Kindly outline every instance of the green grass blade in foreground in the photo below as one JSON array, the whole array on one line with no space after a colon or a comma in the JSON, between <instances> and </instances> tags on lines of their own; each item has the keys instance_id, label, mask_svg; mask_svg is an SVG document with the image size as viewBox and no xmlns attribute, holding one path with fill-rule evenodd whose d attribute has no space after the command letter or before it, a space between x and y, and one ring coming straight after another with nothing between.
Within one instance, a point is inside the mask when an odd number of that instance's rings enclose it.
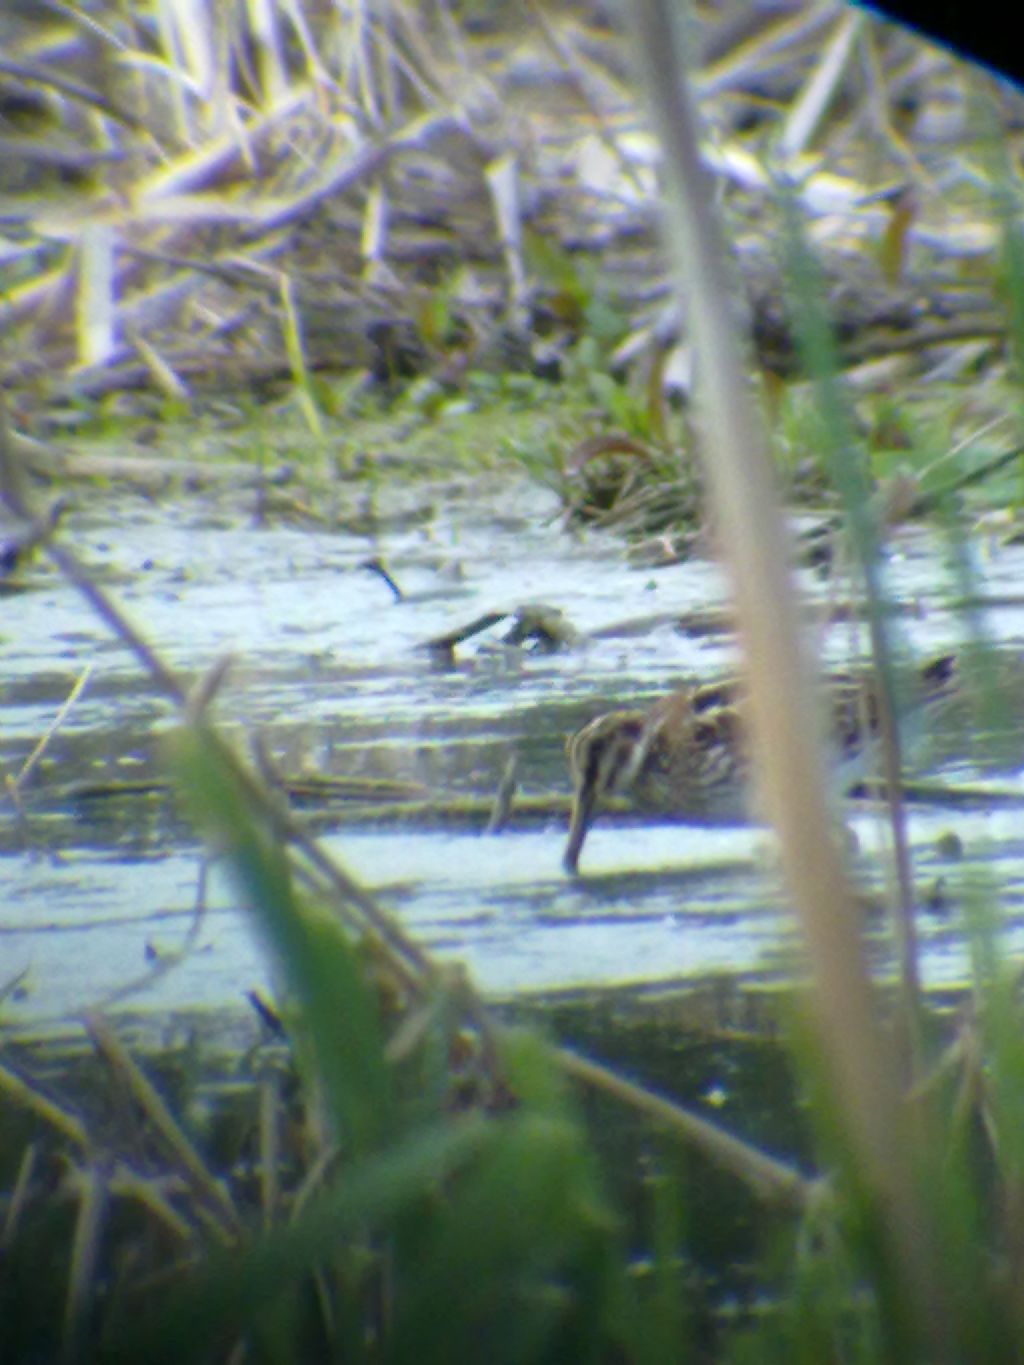
<instances>
[{"instance_id":1,"label":"green grass blade in foreground","mask_svg":"<svg viewBox=\"0 0 1024 1365\"><path fill-rule=\"evenodd\" d=\"M694 1277L699 1273L689 1255L683 1214L686 1209L683 1178L685 1154L676 1144L663 1141L655 1148L643 1181L644 1209L651 1252L645 1262L635 1263L627 1284L624 1337L630 1343L634 1365L658 1365L681 1357L694 1336L692 1312Z\"/></svg>"},{"instance_id":2,"label":"green grass blade in foreground","mask_svg":"<svg viewBox=\"0 0 1024 1365\"><path fill-rule=\"evenodd\" d=\"M1009 1190L1019 1190L1024 1179L1024 1010L1021 1005L1019 964L1010 964L1005 948L1004 929L994 887L976 882L962 886L974 981L975 1009L982 1042L981 1055L986 1064L984 1075L987 1115L998 1150L1001 1175ZM1020 1228L1013 1229L1011 1245L1022 1246ZM1008 1206L1003 1213L1017 1217Z\"/></svg>"},{"instance_id":3,"label":"green grass blade in foreground","mask_svg":"<svg viewBox=\"0 0 1024 1365\"><path fill-rule=\"evenodd\" d=\"M870 483L866 454L857 437L855 418L841 378L840 355L824 301L829 293L819 264L807 242L802 217L792 188L780 185L776 200L782 223L783 269L787 310L791 320L802 369L811 385L816 416L815 444L829 478L838 496L863 583L873 655L892 716L900 715L898 680L894 666L898 643L893 637L898 614L892 611L883 567L881 526Z\"/></svg>"},{"instance_id":4,"label":"green grass blade in foreground","mask_svg":"<svg viewBox=\"0 0 1024 1365\"><path fill-rule=\"evenodd\" d=\"M282 305L284 341L299 407L311 433L319 437L323 430L323 424L311 381L307 363L299 315L296 309L292 281L286 274L282 273L279 280Z\"/></svg>"},{"instance_id":5,"label":"green grass blade in foreground","mask_svg":"<svg viewBox=\"0 0 1024 1365\"><path fill-rule=\"evenodd\" d=\"M1004 135L994 92L985 85L975 91L965 132L976 144L973 150L988 175L992 220L1000 229L999 282L1006 307L1012 371L1019 386L1024 386L1024 237L1020 225L1021 207L1020 178L1013 144Z\"/></svg>"},{"instance_id":6,"label":"green grass blade in foreground","mask_svg":"<svg viewBox=\"0 0 1024 1365\"><path fill-rule=\"evenodd\" d=\"M840 378L839 356L831 323L822 301L829 296L820 267L807 244L803 221L792 189L781 185L778 197L782 223L783 273L789 311L803 370L811 383L818 420L818 443L830 478L839 495L850 540L863 583L873 666L880 685L881 754L880 772L886 783L897 897L890 922L899 959L905 1037L900 1044L904 1072L911 1075L920 1062L921 990L913 900L912 871L903 804L899 796L902 764L899 717L901 712L892 613L883 569L879 515L872 500L865 453L856 438L852 411Z\"/></svg>"},{"instance_id":7,"label":"green grass blade in foreground","mask_svg":"<svg viewBox=\"0 0 1024 1365\"><path fill-rule=\"evenodd\" d=\"M1000 1220L992 1217L999 1176L981 1133L975 1107L965 1114L957 1099L962 1072L937 1073L908 1097L900 1117L914 1161L908 1166L915 1201L922 1210L941 1263L943 1293L928 1324L917 1322L907 1298L899 1257L885 1233L885 1209L873 1197L835 1101L826 1062L807 1022L794 1019L792 1042L808 1094L808 1111L823 1164L832 1172L830 1197L808 1215L816 1224L794 1263L792 1285L783 1293L782 1312L767 1322L762 1342L764 1360L822 1359L804 1350L815 1334L849 1346L842 1359L903 1362L943 1358L994 1363L1013 1358L1014 1327L1007 1297L998 1271ZM949 1345L946 1357L935 1357L936 1340ZM1024 1051L1018 1031L1016 1046L1018 1066Z\"/></svg>"},{"instance_id":8,"label":"green grass blade in foreground","mask_svg":"<svg viewBox=\"0 0 1024 1365\"><path fill-rule=\"evenodd\" d=\"M731 1365L819 1365L824 1361L842 1361L846 1365L876 1365L885 1358L875 1299L865 1292L862 1278L837 1221L835 1202L825 1200L806 1213L775 1298L766 1300L764 1311L736 1329L722 1358Z\"/></svg>"},{"instance_id":9,"label":"green grass blade in foreground","mask_svg":"<svg viewBox=\"0 0 1024 1365\"><path fill-rule=\"evenodd\" d=\"M541 1359L583 1361L600 1359L599 1343L603 1335L608 1228L592 1198L579 1132L567 1123L527 1114L499 1124L489 1149L418 1236L405 1238L408 1252L396 1269L394 1338L389 1360L418 1365L446 1365L452 1361L485 1360L491 1365Z\"/></svg>"},{"instance_id":10,"label":"green grass blade in foreground","mask_svg":"<svg viewBox=\"0 0 1024 1365\"><path fill-rule=\"evenodd\" d=\"M183 1287L155 1290L156 1308L125 1307L125 1320L112 1324L104 1365L220 1360L243 1337L258 1359L293 1360L325 1359L372 1360L388 1365L446 1365L453 1361L486 1360L489 1365L519 1365L523 1362L605 1362L612 1342L622 1342L616 1310L621 1300L621 1257L613 1223L599 1187L593 1158L569 1109L552 1055L538 1040L519 1033L501 1042L501 1065L521 1102L490 1118L472 1115L418 1128L383 1152L346 1166L292 1224L207 1261ZM316 1273L330 1295L325 1313L317 1312L309 1290ZM353 1332L341 1339L347 1321L358 1324Z\"/></svg>"},{"instance_id":11,"label":"green grass blade in foreground","mask_svg":"<svg viewBox=\"0 0 1024 1365\"><path fill-rule=\"evenodd\" d=\"M384 1154L372 1156L347 1169L332 1187L323 1190L297 1221L230 1252L211 1256L184 1286L159 1292L160 1306L148 1312L128 1309L127 1322L115 1323L101 1358L108 1365L122 1365L145 1360L149 1365L227 1358L227 1350L211 1357L213 1348L248 1330L281 1299L306 1280L317 1265L336 1263L349 1238L363 1235L367 1227L385 1225L400 1210L423 1202L424 1196L474 1158L485 1156L494 1129L483 1118L473 1117L419 1131Z\"/></svg>"},{"instance_id":12,"label":"green grass blade in foreground","mask_svg":"<svg viewBox=\"0 0 1024 1365\"><path fill-rule=\"evenodd\" d=\"M284 850L266 831L226 753L205 728L198 724L181 730L174 744L173 762L195 823L226 858L295 1005L301 1008L301 1038L307 1048L337 1135L362 1152L380 1144L390 1129L394 1106L391 1072L384 1055L378 1009L354 945L340 923L296 895Z\"/></svg>"},{"instance_id":13,"label":"green grass blade in foreground","mask_svg":"<svg viewBox=\"0 0 1024 1365\"><path fill-rule=\"evenodd\" d=\"M486 1361L490 1365L514 1365L526 1361L600 1362L608 1359L609 1339L617 1334L622 1262L614 1223L601 1189L595 1160L567 1101L564 1083L548 1049L533 1036L518 1031L502 1033L499 1062L521 1107L493 1122L493 1138L479 1160L451 1188L430 1223L406 1232L396 1247L394 1280L395 1314L393 1341L385 1359L400 1365L447 1365L454 1361Z\"/></svg>"},{"instance_id":14,"label":"green grass blade in foreground","mask_svg":"<svg viewBox=\"0 0 1024 1365\"><path fill-rule=\"evenodd\" d=\"M1001 681L997 642L981 604L987 596L983 577L972 547L962 511L951 500L938 506L938 518L943 536L946 572L951 594L963 604L959 619L962 623L961 642L958 648L960 683L964 704L953 717L953 736L958 746L975 761L1016 761L1019 756L1017 737L1013 730L1014 707Z\"/></svg>"}]
</instances>

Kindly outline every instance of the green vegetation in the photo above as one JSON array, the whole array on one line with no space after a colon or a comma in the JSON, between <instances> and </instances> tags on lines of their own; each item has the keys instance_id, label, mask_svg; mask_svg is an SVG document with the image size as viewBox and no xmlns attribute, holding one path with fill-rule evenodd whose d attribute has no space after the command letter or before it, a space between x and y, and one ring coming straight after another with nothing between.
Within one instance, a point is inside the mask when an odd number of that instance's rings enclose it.
<instances>
[{"instance_id":1,"label":"green vegetation","mask_svg":"<svg viewBox=\"0 0 1024 1365\"><path fill-rule=\"evenodd\" d=\"M203 1047L152 1058L164 1103L102 1018L89 1023L106 1079L69 1087L65 1063L40 1069L39 1045L14 1048L15 1069L41 1078L27 1089L3 1066L6 1258L2 1308L7 1359L194 1360L251 1359L663 1361L701 1352L721 1360L1013 1360L1020 1327L1015 1282L1017 1139L1024 1047L1019 991L980 891L973 920L976 1017L942 1022L928 1045L935 1061L905 1105L914 1144L913 1192L930 1229L925 1247L944 1286L941 1318L914 1300L865 1175L830 1094L819 1043L794 1014L791 1027L826 1175L815 1178L485 1010L460 974L437 970L279 811L200 719L174 739L174 765L198 823L229 862L278 965L287 1048L272 1040L235 1062L218 1095ZM790 1086L783 1058L762 1041L752 1059L748 1123L776 1148L809 1138L783 1126L779 1087ZM631 1070L658 1059L658 1034L635 1033ZM53 1083L80 1094L75 1110L53 1104ZM573 1092L578 1083L597 1088L584 1106ZM679 1064L666 1053L666 1080Z\"/></svg>"},{"instance_id":2,"label":"green vegetation","mask_svg":"<svg viewBox=\"0 0 1024 1365\"><path fill-rule=\"evenodd\" d=\"M994 130L1013 123L987 81L931 54L914 89L922 103L936 71L965 88L961 176L940 196L922 146L891 128L910 41L851 10L782 21L707 63L696 79L718 92L720 175L753 346L741 355L695 151L666 4L637 0L652 115L663 131L668 228L682 283L666 282L643 195L645 169L621 138L620 36L567 8L558 26L531 5L527 21L394 4L387 14L265 5L268 30L228 10L188 35L186 6L113 9L100 24L71 9L59 34L6 15L17 57L0 60L0 118L29 128L21 162L2 171L12 225L0 376L14 398L0 430L2 498L180 712L168 762L197 830L231 869L278 972L280 1003L258 1005L276 1039L237 1067L235 1104L208 1105L201 1055L155 1087L103 1017L87 1021L108 1085L72 1106L30 1045L10 1046L0 1067L0 1359L16 1361L533 1362L1007 1362L1024 1354L1024 1016L994 887L961 884L972 976L958 1015L921 993L905 855L895 700L901 652L879 552L887 524L916 514L941 521L960 598L972 597L966 537L977 515L1021 506L1023 264L1016 169L991 154ZM768 1060L787 1103L745 1135L492 1012L460 971L442 969L329 857L208 719L219 671L188 692L34 507L29 477L118 479L89 441L153 471L158 457L138 450L154 420L163 451L187 428L189 474L266 477L265 515L330 520L338 508L312 493L516 466L559 491L570 518L656 537L713 522L732 567L750 678L756 747L808 956L782 1014L790 1063ZM860 919L822 798L774 481L781 469L787 498L835 515L886 699L883 776L893 837L892 984L876 986L860 958ZM555 123L611 160L597 189L580 169L562 194L560 138L515 121L557 67ZM968 618L963 633L979 710L995 695L984 631ZM813 204L829 156L857 247ZM747 1220L744 1266L702 1263L692 1248L716 1244L729 1260L734 1222ZM692 1174L696 1166L741 1191L702 1204ZM51 174L33 179L56 123L69 137ZM609 1111L634 1121L617 1166ZM698 402L672 366L693 361ZM73 51L73 84L56 63L63 42ZM888 137L856 139L858 114ZM780 90L763 82L787 52ZM680 339L685 303L695 359ZM77 433L72 457L53 437Z\"/></svg>"},{"instance_id":3,"label":"green vegetation","mask_svg":"<svg viewBox=\"0 0 1024 1365\"><path fill-rule=\"evenodd\" d=\"M335 471L387 478L398 450L403 478L437 458L446 470L518 464L562 491L570 516L618 526L634 537L676 532L681 550L704 512L701 478L693 464L692 357L680 311L666 306L663 263L652 221L651 139L636 131L621 34L608 20L568 4L550 12L497 5L480 14L395 3L392 18L271 4L263 17L143 5L91 17L14 6L2 19L0 196L8 225L2 261L0 380L16 396L16 427L49 441L68 434L138 446L180 453L185 430L190 463L215 462L222 446L272 465L295 461L320 490ZM771 179L782 172L810 226L870 476L893 520L914 512L916 494L947 483L943 462L956 450L958 476L985 467L1024 436L1008 339L1018 313L1012 244L1001 226L1014 220L1017 190L997 140L1014 129L1013 95L899 31L838 8L807 20L773 16L742 43L728 33L729 16L703 12L696 20L697 74L732 251L732 280L750 324L754 366L793 498L819 506L831 498L814 411L800 374L775 243L785 234ZM974 502L1017 509L1020 469L1004 467ZM601 437L639 442L643 454L593 456L586 443ZM954 149L942 144L938 91L958 123ZM34 450L35 469L67 476L68 461ZM823 32L840 60L818 70ZM684 489L679 489L678 451L688 452ZM211 438L194 445L197 419Z\"/></svg>"}]
</instances>

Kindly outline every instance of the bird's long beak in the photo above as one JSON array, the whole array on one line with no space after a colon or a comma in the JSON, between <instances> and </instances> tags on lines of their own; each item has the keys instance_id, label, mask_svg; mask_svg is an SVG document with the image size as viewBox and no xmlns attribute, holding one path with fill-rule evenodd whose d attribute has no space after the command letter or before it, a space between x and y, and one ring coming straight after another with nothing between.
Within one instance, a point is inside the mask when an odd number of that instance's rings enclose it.
<instances>
[{"instance_id":1,"label":"bird's long beak","mask_svg":"<svg viewBox=\"0 0 1024 1365\"><path fill-rule=\"evenodd\" d=\"M578 784L574 793L570 816L568 839L563 857L563 867L570 875L577 875L579 858L594 812L596 790L592 781L587 781L585 777Z\"/></svg>"}]
</instances>

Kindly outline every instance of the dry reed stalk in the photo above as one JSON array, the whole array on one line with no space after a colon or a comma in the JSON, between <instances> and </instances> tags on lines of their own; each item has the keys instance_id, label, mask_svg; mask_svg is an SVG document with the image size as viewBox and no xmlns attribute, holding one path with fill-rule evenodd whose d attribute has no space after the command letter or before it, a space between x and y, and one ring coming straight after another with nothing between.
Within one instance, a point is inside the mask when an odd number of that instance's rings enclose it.
<instances>
[{"instance_id":1,"label":"dry reed stalk","mask_svg":"<svg viewBox=\"0 0 1024 1365\"><path fill-rule=\"evenodd\" d=\"M52 741L63 725L85 688L93 672L94 664L89 662L81 672L53 720L38 741L22 765L16 777L8 781L8 791L14 801L19 805L21 795L33 772Z\"/></svg>"},{"instance_id":2,"label":"dry reed stalk","mask_svg":"<svg viewBox=\"0 0 1024 1365\"><path fill-rule=\"evenodd\" d=\"M573 1078L614 1097L682 1138L712 1161L731 1172L750 1186L762 1201L805 1210L823 1186L823 1181L804 1176L797 1168L726 1132L716 1124L582 1056L567 1048L559 1048L557 1056L562 1069Z\"/></svg>"},{"instance_id":3,"label":"dry reed stalk","mask_svg":"<svg viewBox=\"0 0 1024 1365\"><path fill-rule=\"evenodd\" d=\"M142 1111L160 1140L169 1160L179 1171L200 1202L220 1240L227 1243L237 1240L241 1230L241 1220L227 1187L211 1170L159 1094L140 1069L107 1022L97 1014L88 1015L85 1022L96 1048Z\"/></svg>"},{"instance_id":4,"label":"dry reed stalk","mask_svg":"<svg viewBox=\"0 0 1024 1365\"><path fill-rule=\"evenodd\" d=\"M631 15L654 125L662 147L666 237L679 294L691 319L704 433L702 457L733 589L750 688L753 749L762 792L779 840L784 871L802 923L811 972L811 998L822 1050L832 1080L834 1101L917 1310L918 1324L940 1344L944 1311L935 1248L928 1243L928 1219L917 1195L897 1074L882 1033L863 958L857 906L833 837L826 792L821 727L808 722L822 714L801 640L800 614L792 582L781 508L762 427L754 408L731 315L724 246L712 213L714 191L700 158L696 120L684 76L686 44L681 20L667 0L634 0Z\"/></svg>"},{"instance_id":5,"label":"dry reed stalk","mask_svg":"<svg viewBox=\"0 0 1024 1365\"><path fill-rule=\"evenodd\" d=\"M52 1101L5 1067L0 1066L0 1093L8 1103L15 1103L37 1115L44 1123L53 1128L69 1141L84 1151L89 1148L89 1136L84 1126L77 1117Z\"/></svg>"}]
</instances>

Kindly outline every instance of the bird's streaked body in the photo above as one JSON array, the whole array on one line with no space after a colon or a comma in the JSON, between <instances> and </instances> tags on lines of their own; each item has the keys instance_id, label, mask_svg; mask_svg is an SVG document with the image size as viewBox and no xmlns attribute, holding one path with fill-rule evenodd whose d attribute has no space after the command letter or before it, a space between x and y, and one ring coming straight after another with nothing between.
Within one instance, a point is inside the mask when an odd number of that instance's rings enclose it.
<instances>
[{"instance_id":1,"label":"bird's streaked body","mask_svg":"<svg viewBox=\"0 0 1024 1365\"><path fill-rule=\"evenodd\" d=\"M748 764L742 689L738 681L731 681L684 688L658 701L646 711L622 710L605 713L588 722L567 741L567 754L573 787L569 832L563 862L567 871L576 873L583 842L604 798L623 795L645 809L691 818L744 818L748 812L747 792ZM882 709L877 686L870 675L840 674L829 679L830 732L839 780L847 787L863 775L864 760L880 730ZM948 696L954 685L955 659L946 654L926 665L918 675L922 703Z\"/></svg>"}]
</instances>

